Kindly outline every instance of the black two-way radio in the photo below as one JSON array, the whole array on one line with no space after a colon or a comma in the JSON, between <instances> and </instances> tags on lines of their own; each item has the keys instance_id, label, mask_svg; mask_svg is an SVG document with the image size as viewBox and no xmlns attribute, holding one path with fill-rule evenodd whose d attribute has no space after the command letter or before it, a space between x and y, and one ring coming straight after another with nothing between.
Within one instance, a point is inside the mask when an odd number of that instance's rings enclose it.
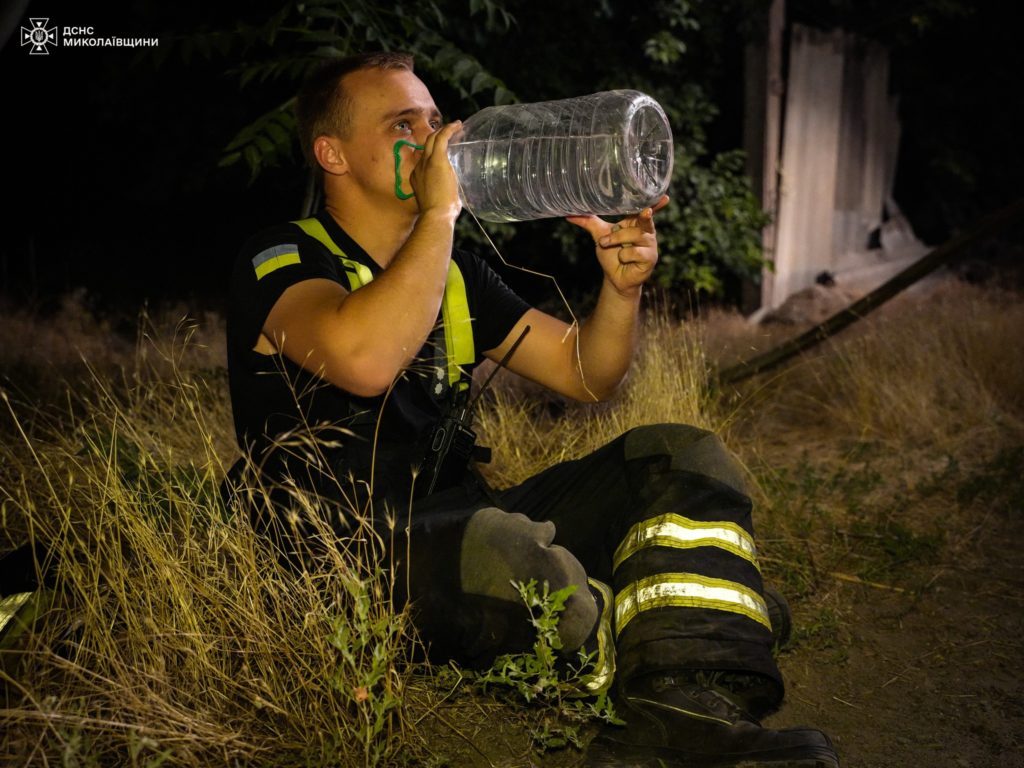
<instances>
[{"instance_id":1,"label":"black two-way radio","mask_svg":"<svg viewBox=\"0 0 1024 768\"><path fill-rule=\"evenodd\" d=\"M527 325L508 351L489 375L474 397L470 401L467 390L454 393L447 409L432 431L428 441L417 484L418 489L426 489L415 494L417 498L431 494L439 484L444 487L457 483L465 472L470 460L475 458L485 463L490 460L490 449L476 446L476 435L471 427L474 407L500 368L504 368L532 327Z\"/></svg>"}]
</instances>

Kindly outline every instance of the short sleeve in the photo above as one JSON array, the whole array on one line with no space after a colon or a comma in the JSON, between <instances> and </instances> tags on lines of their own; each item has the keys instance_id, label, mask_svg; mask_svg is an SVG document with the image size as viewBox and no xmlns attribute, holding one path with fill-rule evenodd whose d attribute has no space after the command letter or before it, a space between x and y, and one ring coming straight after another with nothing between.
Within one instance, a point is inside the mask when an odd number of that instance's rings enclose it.
<instances>
[{"instance_id":1,"label":"short sleeve","mask_svg":"<svg viewBox=\"0 0 1024 768\"><path fill-rule=\"evenodd\" d=\"M287 288L308 279L321 278L337 282L346 287L338 260L331 255L323 245L305 235L294 226L274 228L251 238L241 250L233 272L230 296L232 315L240 321L236 330L239 342L248 345L253 344L274 305Z\"/></svg>"},{"instance_id":2,"label":"short sleeve","mask_svg":"<svg viewBox=\"0 0 1024 768\"><path fill-rule=\"evenodd\" d=\"M464 274L468 275L467 284L473 315L474 340L478 358L482 358L482 353L494 349L503 342L523 315L532 307L509 287L488 264L475 255L456 250L455 257Z\"/></svg>"}]
</instances>

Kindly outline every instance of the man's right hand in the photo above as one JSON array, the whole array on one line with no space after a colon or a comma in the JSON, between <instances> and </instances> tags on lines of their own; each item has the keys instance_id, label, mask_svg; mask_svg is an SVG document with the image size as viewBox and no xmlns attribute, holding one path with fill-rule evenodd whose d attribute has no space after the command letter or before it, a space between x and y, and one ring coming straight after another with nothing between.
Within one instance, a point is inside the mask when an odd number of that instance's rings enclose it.
<instances>
[{"instance_id":1,"label":"man's right hand","mask_svg":"<svg viewBox=\"0 0 1024 768\"><path fill-rule=\"evenodd\" d=\"M431 213L439 213L454 221L460 213L462 205L458 189L458 180L449 160L447 151L450 138L461 129L462 121L454 121L428 136L417 162L410 175L410 183L414 191L421 216Z\"/></svg>"},{"instance_id":2,"label":"man's right hand","mask_svg":"<svg viewBox=\"0 0 1024 768\"><path fill-rule=\"evenodd\" d=\"M454 224L461 210L457 179L447 155L448 140L462 125L456 121L429 135L409 178L420 211L412 230L394 258L374 280L357 291L349 292L342 285L320 278L300 282L288 288L270 311L263 330L267 350L281 351L293 361L352 394L367 397L383 394L398 374L414 360L436 322L444 291L452 245Z\"/></svg>"}]
</instances>

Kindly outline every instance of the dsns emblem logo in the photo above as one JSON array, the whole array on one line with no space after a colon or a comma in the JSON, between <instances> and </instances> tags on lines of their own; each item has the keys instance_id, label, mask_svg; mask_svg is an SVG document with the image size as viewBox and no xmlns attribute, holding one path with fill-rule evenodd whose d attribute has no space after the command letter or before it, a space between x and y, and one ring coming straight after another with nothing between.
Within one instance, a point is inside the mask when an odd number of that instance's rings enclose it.
<instances>
[{"instance_id":1,"label":"dsns emblem logo","mask_svg":"<svg viewBox=\"0 0 1024 768\"><path fill-rule=\"evenodd\" d=\"M49 55L48 45L57 45L57 28L47 28L48 18L29 18L32 28L21 27L21 46L31 45L30 55Z\"/></svg>"}]
</instances>

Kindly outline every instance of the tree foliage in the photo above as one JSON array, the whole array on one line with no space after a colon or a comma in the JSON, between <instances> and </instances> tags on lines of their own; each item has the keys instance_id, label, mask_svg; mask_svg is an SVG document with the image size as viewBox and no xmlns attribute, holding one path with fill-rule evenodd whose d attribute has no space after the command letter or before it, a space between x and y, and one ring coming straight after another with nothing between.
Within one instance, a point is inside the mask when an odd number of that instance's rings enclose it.
<instances>
[{"instance_id":1,"label":"tree foliage","mask_svg":"<svg viewBox=\"0 0 1024 768\"><path fill-rule=\"evenodd\" d=\"M720 75L721 57L714 46L723 36L737 39L729 12L709 0L661 0L642 7L625 0L570 0L545 6L523 0L431 0L414 4L360 0L309 0L287 3L261 23L241 24L233 31L195 34L180 43L183 56L219 54L232 60L241 86L290 83L291 92L239 131L224 150L222 165L245 163L254 179L269 165L296 162L292 92L306 72L324 58L373 49L406 50L416 55L417 67L445 114L464 117L490 104L567 98L614 88L634 88L650 94L663 105L672 124L676 143L676 169L670 191L674 204L658 218L663 257L657 280L665 287L692 287L712 292L720 289L722 271L756 277L762 264L758 233L765 220L743 172L743 160L732 145L719 154L708 150L707 131L719 112L712 101L714 79ZM564 222L488 227L488 233L517 263L562 274L593 261L590 242ZM460 235L481 245L486 239L465 215L460 223ZM552 236L562 251L561 259L550 259ZM570 290L590 290L569 280Z\"/></svg>"},{"instance_id":2,"label":"tree foliage","mask_svg":"<svg viewBox=\"0 0 1024 768\"><path fill-rule=\"evenodd\" d=\"M515 95L471 54L455 45L444 33L446 21L439 4L429 1L414 4L373 2L369 0L306 0L284 4L278 11L259 23L241 22L233 31L206 31L179 39L179 49L185 61L196 55L208 56L214 53L236 62L233 71L242 87L286 82L295 87L312 68L326 59L373 49L409 51L416 56L418 68L426 73L427 78L447 85L467 104L505 104L515 100ZM224 150L221 166L244 162L254 178L266 167L298 158L295 141L294 94L240 129ZM469 3L469 17L482 22L482 28L498 35L512 23L511 15L492 0L474 0Z\"/></svg>"}]
</instances>

